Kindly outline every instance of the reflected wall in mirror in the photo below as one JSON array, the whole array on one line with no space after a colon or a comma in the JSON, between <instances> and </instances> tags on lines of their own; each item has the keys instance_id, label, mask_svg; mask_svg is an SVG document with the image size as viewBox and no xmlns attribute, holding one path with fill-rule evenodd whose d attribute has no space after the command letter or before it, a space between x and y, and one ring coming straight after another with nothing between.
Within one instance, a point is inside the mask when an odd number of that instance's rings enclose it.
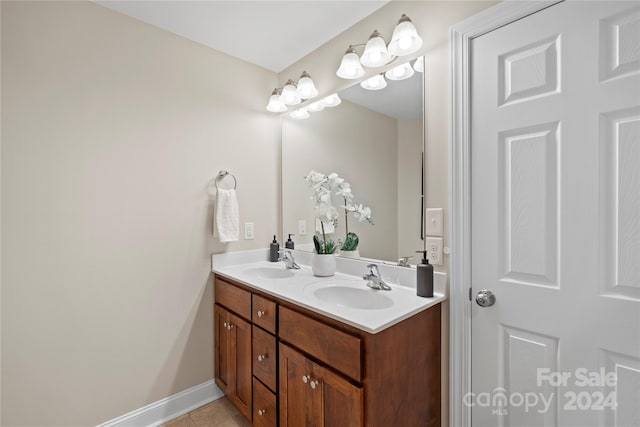
<instances>
[{"instance_id":1,"label":"reflected wall in mirror","mask_svg":"<svg viewBox=\"0 0 640 427\"><path fill-rule=\"evenodd\" d=\"M308 119L298 120L285 116L282 121L282 210L284 241L289 233L295 234L296 249L313 251L312 238L316 228L312 191L303 178L313 169L327 175L334 172L351 184L355 203L371 207L373 224L359 222L350 214L348 221L349 230L358 234L360 242L358 247L361 257L396 262L399 257L412 256L411 264L420 262L415 252L425 247L422 239L423 137L423 73L416 72L410 79L395 81L389 80L386 88L377 91L365 90L358 84L339 92L342 102L339 106L311 114ZM334 196L334 204L340 213L335 231L327 238L345 240L344 212L340 198ZM302 220L306 226L306 235L299 235L299 225Z\"/></svg>"}]
</instances>

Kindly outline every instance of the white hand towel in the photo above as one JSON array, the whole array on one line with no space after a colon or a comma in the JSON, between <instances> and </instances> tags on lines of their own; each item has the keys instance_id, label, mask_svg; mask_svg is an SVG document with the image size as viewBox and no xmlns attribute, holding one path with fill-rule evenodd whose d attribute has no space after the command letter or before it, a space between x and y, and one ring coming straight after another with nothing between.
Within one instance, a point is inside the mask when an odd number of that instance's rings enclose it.
<instances>
[{"instance_id":1,"label":"white hand towel","mask_svg":"<svg viewBox=\"0 0 640 427\"><path fill-rule=\"evenodd\" d=\"M222 243L230 242L239 240L239 212L237 198L235 190L219 189L217 191L216 207L215 226L214 230L217 230L217 236Z\"/></svg>"}]
</instances>

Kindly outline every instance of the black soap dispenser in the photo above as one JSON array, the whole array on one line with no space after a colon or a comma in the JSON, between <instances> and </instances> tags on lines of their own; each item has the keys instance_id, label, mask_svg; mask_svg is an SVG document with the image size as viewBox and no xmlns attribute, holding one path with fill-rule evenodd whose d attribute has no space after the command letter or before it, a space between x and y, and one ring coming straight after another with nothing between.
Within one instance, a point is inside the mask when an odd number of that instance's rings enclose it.
<instances>
[{"instance_id":1,"label":"black soap dispenser","mask_svg":"<svg viewBox=\"0 0 640 427\"><path fill-rule=\"evenodd\" d=\"M276 237L274 234L272 243L270 245L270 250L269 261L273 262L277 262L279 258L279 245L276 239Z\"/></svg>"},{"instance_id":2,"label":"black soap dispenser","mask_svg":"<svg viewBox=\"0 0 640 427\"><path fill-rule=\"evenodd\" d=\"M427 251L422 251L415 251L418 253L422 253L423 257L420 264L416 266L417 272L417 280L416 285L417 295L421 297L434 297L434 270L432 265L428 263L427 255Z\"/></svg>"},{"instance_id":3,"label":"black soap dispenser","mask_svg":"<svg viewBox=\"0 0 640 427\"><path fill-rule=\"evenodd\" d=\"M288 234L288 239L285 243L285 248L288 249L294 249L294 243L291 237L294 234Z\"/></svg>"}]
</instances>

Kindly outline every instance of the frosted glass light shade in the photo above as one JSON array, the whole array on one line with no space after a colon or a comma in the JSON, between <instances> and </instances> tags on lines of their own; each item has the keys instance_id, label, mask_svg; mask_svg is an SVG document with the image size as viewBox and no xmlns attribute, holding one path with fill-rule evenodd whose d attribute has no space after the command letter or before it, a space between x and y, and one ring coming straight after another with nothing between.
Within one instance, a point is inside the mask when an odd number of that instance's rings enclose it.
<instances>
[{"instance_id":1,"label":"frosted glass light shade","mask_svg":"<svg viewBox=\"0 0 640 427\"><path fill-rule=\"evenodd\" d=\"M289 115L293 118L298 119L305 119L310 117L310 116L306 108L301 108L291 112Z\"/></svg>"},{"instance_id":2,"label":"frosted glass light shade","mask_svg":"<svg viewBox=\"0 0 640 427\"><path fill-rule=\"evenodd\" d=\"M340 97L336 94L332 94L323 99L322 102L326 107L333 107L338 105L342 102L341 101Z\"/></svg>"},{"instance_id":3,"label":"frosted glass light shade","mask_svg":"<svg viewBox=\"0 0 640 427\"><path fill-rule=\"evenodd\" d=\"M424 56L421 56L417 58L413 64L413 69L418 72L421 72L421 74L424 70Z\"/></svg>"},{"instance_id":4,"label":"frosted glass light shade","mask_svg":"<svg viewBox=\"0 0 640 427\"><path fill-rule=\"evenodd\" d=\"M361 87L367 90L379 90L383 89L388 85L383 75L379 74L368 79L360 83Z\"/></svg>"},{"instance_id":5,"label":"frosted glass light shade","mask_svg":"<svg viewBox=\"0 0 640 427\"><path fill-rule=\"evenodd\" d=\"M351 47L345 52L343 57L339 68L336 73L337 76L344 79L356 79L364 75L364 69L363 69L358 56L355 50Z\"/></svg>"},{"instance_id":6,"label":"frosted glass light shade","mask_svg":"<svg viewBox=\"0 0 640 427\"><path fill-rule=\"evenodd\" d=\"M325 107L325 105L323 101L322 100L311 103L308 107L308 111L314 112L318 112L323 110Z\"/></svg>"},{"instance_id":7,"label":"frosted glass light shade","mask_svg":"<svg viewBox=\"0 0 640 427\"><path fill-rule=\"evenodd\" d=\"M302 99L311 99L317 96L318 92L309 74L305 70L301 76L300 80L298 81L297 88L297 95Z\"/></svg>"},{"instance_id":8,"label":"frosted glass light shade","mask_svg":"<svg viewBox=\"0 0 640 427\"><path fill-rule=\"evenodd\" d=\"M281 93L279 89L274 89L269 99L266 109L271 112L283 112L287 110L286 106L281 100Z\"/></svg>"},{"instance_id":9,"label":"frosted glass light shade","mask_svg":"<svg viewBox=\"0 0 640 427\"><path fill-rule=\"evenodd\" d=\"M423 42L411 20L404 14L403 14L393 32L391 42L389 43L388 50L391 55L398 56L403 56L408 55L417 51L422 47Z\"/></svg>"},{"instance_id":10,"label":"frosted glass light shade","mask_svg":"<svg viewBox=\"0 0 640 427\"><path fill-rule=\"evenodd\" d=\"M390 80L402 80L406 79L410 77L414 74L414 70L408 62L404 64L400 65L389 70L385 73L385 77Z\"/></svg>"},{"instance_id":11,"label":"frosted glass light shade","mask_svg":"<svg viewBox=\"0 0 640 427\"><path fill-rule=\"evenodd\" d=\"M288 80L288 81L282 89L281 102L287 105L296 105L301 102L301 98L298 96L296 87L292 80Z\"/></svg>"},{"instance_id":12,"label":"frosted glass light shade","mask_svg":"<svg viewBox=\"0 0 640 427\"><path fill-rule=\"evenodd\" d=\"M374 30L366 44L364 51L360 59L362 65L373 68L382 66L389 62L391 56L387 49L386 43L378 31Z\"/></svg>"}]
</instances>

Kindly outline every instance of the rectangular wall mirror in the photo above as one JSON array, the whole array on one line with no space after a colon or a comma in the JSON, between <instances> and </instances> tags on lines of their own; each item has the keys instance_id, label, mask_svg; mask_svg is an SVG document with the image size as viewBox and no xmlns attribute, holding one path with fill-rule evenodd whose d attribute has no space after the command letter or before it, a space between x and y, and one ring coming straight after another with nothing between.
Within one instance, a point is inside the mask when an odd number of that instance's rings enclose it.
<instances>
[{"instance_id":1,"label":"rectangular wall mirror","mask_svg":"<svg viewBox=\"0 0 640 427\"><path fill-rule=\"evenodd\" d=\"M364 89L357 83L339 92L342 104L313 113L307 119L297 120L285 115L282 120L282 214L283 226L282 247L289 233L293 234L297 249L313 251L312 239L316 226L311 189L303 179L312 170L328 175L334 172L350 183L355 203L371 207L373 226L366 221L360 222L350 214L348 218L348 228L360 238L358 248L361 258L397 262L400 257L413 256L409 263L416 264L420 258L415 252L424 248L423 232L424 144L424 78L422 72L416 72L406 80L388 80L384 89L374 91ZM335 232L327 237L344 241L346 233L343 204L340 197L334 197L332 201L340 214ZM300 235L301 227L306 229L306 235Z\"/></svg>"}]
</instances>

